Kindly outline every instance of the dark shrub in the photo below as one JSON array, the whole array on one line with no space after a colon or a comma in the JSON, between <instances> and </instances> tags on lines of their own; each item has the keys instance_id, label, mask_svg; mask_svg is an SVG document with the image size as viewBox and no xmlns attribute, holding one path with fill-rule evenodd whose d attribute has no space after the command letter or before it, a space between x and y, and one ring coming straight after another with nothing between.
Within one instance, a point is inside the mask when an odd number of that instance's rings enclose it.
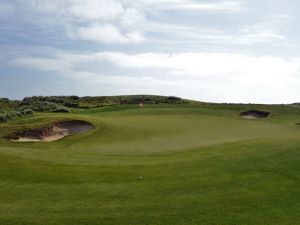
<instances>
[{"instance_id":1,"label":"dark shrub","mask_svg":"<svg viewBox=\"0 0 300 225\"><path fill-rule=\"evenodd\" d=\"M169 96L168 99L168 101L172 101L170 102L177 101L181 101L181 98L173 96Z\"/></svg>"},{"instance_id":2,"label":"dark shrub","mask_svg":"<svg viewBox=\"0 0 300 225\"><path fill-rule=\"evenodd\" d=\"M70 96L69 98L72 100L78 100L81 99L77 96Z\"/></svg>"},{"instance_id":3,"label":"dark shrub","mask_svg":"<svg viewBox=\"0 0 300 225\"><path fill-rule=\"evenodd\" d=\"M0 114L0 122L6 122L8 119L6 114Z\"/></svg>"},{"instance_id":4,"label":"dark shrub","mask_svg":"<svg viewBox=\"0 0 300 225\"><path fill-rule=\"evenodd\" d=\"M71 111L69 110L64 108L60 108L58 109L52 110L52 112L57 113L68 113Z\"/></svg>"},{"instance_id":5,"label":"dark shrub","mask_svg":"<svg viewBox=\"0 0 300 225\"><path fill-rule=\"evenodd\" d=\"M64 106L74 108L78 108L79 106L79 104L74 102L66 102L65 101Z\"/></svg>"}]
</instances>

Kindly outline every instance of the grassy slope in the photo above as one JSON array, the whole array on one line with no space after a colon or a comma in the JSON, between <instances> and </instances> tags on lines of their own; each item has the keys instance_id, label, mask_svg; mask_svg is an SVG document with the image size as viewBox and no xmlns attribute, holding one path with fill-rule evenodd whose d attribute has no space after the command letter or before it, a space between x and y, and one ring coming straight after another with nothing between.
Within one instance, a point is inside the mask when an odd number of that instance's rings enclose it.
<instances>
[{"instance_id":1,"label":"grassy slope","mask_svg":"<svg viewBox=\"0 0 300 225\"><path fill-rule=\"evenodd\" d=\"M91 132L66 138L57 142L49 143L10 143L0 140L0 213L0 224L8 225L29 224L68 224L72 225L87 224L122 224L126 225L163 224L177 225L192 224L243 224L256 225L275 224L290 225L299 224L300 204L300 127L294 124L300 121L297 108L282 106L263 106L273 110L274 115L271 119L257 121L240 119L237 115L242 106L236 107L205 106L185 108L181 106L168 107L162 105L143 109L128 109L118 106L107 109L84 111L67 116L88 120L96 125L97 129ZM8 130L14 130L21 126L34 126L65 117L67 115L38 114L32 117L25 118L0 125L0 135L5 135ZM142 181L137 178L143 176Z\"/></svg>"}]
</instances>

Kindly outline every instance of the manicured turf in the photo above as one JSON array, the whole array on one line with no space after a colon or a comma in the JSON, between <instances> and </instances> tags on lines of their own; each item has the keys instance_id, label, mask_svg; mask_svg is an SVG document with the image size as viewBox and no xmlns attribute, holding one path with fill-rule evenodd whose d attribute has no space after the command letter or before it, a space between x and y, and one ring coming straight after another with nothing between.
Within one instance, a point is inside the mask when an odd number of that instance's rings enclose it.
<instances>
[{"instance_id":1,"label":"manicured turf","mask_svg":"<svg viewBox=\"0 0 300 225\"><path fill-rule=\"evenodd\" d=\"M25 127L39 126L45 123L66 117L87 120L95 125L96 129L87 133L68 137L52 143L13 143L1 139L0 143L0 225L6 225L140 225L268 225L295 225L300 223L300 126L295 124L300 121L300 111L283 107L274 107L273 116L267 119L257 120L248 120L237 117L239 110L233 108L195 107L185 108L181 106L151 106L142 109L138 108L129 109L117 107L109 110L97 110L83 111L67 115L53 114L39 114L0 125L0 136L4 136L11 131Z\"/></svg>"}]
</instances>

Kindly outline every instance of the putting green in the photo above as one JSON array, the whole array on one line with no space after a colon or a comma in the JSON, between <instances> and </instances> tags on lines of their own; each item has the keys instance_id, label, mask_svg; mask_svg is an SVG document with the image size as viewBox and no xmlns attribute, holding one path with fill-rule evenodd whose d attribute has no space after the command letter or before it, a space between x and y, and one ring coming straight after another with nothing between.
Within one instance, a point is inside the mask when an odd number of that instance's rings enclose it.
<instances>
[{"instance_id":1,"label":"putting green","mask_svg":"<svg viewBox=\"0 0 300 225\"><path fill-rule=\"evenodd\" d=\"M186 225L205 225L209 224L222 225L232 224L259 225L271 224L286 225L300 224L300 126L296 125L300 118L297 114L279 114L267 119L249 120L237 117L238 111L230 109L174 108L155 108L133 109L107 112L87 111L67 115L68 118L90 121L97 128L89 132L67 137L51 143L17 143L0 140L0 213L0 225L38 225L70 224L133 225ZM63 114L36 114L35 116L21 119L0 125L0 135L4 136L8 131L17 129L21 126L35 126L54 120L65 118Z\"/></svg>"}]
</instances>

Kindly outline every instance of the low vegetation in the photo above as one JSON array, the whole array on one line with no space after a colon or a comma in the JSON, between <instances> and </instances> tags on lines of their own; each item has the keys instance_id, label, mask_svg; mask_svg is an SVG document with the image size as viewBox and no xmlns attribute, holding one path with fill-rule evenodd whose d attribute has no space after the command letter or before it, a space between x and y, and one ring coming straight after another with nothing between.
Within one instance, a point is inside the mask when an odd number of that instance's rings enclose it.
<instances>
[{"instance_id":1,"label":"low vegetation","mask_svg":"<svg viewBox=\"0 0 300 225\"><path fill-rule=\"evenodd\" d=\"M88 96L84 97L72 96L39 96L27 97L20 101L13 101L6 98L0 98L0 122L5 122L9 120L23 116L32 114L34 112L44 112L67 113L78 110L85 109L100 108L106 106L120 105L145 104L187 104L193 102L193 101L184 100L180 98L171 96L168 97L164 96L138 95L134 95L132 96L108 96L92 97Z\"/></svg>"}]
</instances>

